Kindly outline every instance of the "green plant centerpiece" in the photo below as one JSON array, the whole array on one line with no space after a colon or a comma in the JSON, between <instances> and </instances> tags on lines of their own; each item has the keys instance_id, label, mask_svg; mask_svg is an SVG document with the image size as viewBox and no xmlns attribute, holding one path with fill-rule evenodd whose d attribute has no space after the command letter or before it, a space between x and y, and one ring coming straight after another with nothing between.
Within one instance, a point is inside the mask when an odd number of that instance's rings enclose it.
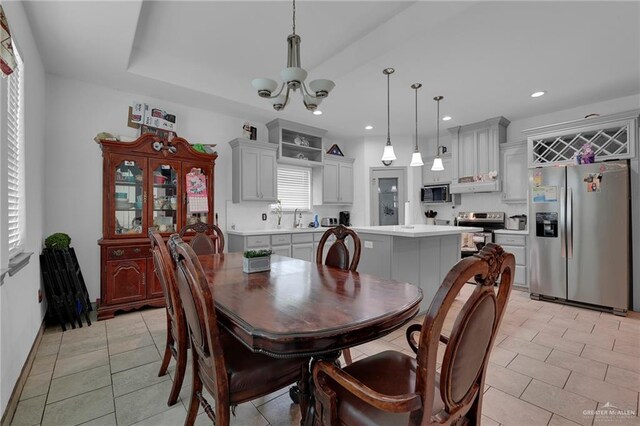
<instances>
[{"instance_id":1,"label":"green plant centerpiece","mask_svg":"<svg viewBox=\"0 0 640 426\"><path fill-rule=\"evenodd\" d=\"M246 250L243 255L243 271L246 273L253 273L266 271L270 271L270 262L272 251L270 250Z\"/></svg>"},{"instance_id":2,"label":"green plant centerpiece","mask_svg":"<svg viewBox=\"0 0 640 426\"><path fill-rule=\"evenodd\" d=\"M62 233L54 233L45 239L45 247L51 249L64 249L69 248L71 240L68 234Z\"/></svg>"}]
</instances>

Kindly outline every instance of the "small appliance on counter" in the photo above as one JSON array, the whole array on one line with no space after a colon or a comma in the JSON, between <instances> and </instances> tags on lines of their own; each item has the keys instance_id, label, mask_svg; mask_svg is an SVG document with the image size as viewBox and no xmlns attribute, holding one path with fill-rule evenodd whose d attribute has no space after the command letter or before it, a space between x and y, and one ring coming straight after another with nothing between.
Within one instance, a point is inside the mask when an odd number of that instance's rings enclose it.
<instances>
[{"instance_id":1,"label":"small appliance on counter","mask_svg":"<svg viewBox=\"0 0 640 426\"><path fill-rule=\"evenodd\" d=\"M435 204L444 203L448 203L452 202L451 194L449 190L449 184L442 184L440 185L428 185L421 188L421 192L420 196L423 203Z\"/></svg>"},{"instance_id":2,"label":"small appliance on counter","mask_svg":"<svg viewBox=\"0 0 640 426\"><path fill-rule=\"evenodd\" d=\"M338 224L338 218L332 217L322 217L321 220L320 225L323 227L330 227L337 226Z\"/></svg>"},{"instance_id":3,"label":"small appliance on counter","mask_svg":"<svg viewBox=\"0 0 640 426\"><path fill-rule=\"evenodd\" d=\"M510 216L506 221L505 228L509 230L525 230L527 223L527 216L523 214L519 215Z\"/></svg>"},{"instance_id":4,"label":"small appliance on counter","mask_svg":"<svg viewBox=\"0 0 640 426\"><path fill-rule=\"evenodd\" d=\"M339 214L339 225L350 226L350 212L348 211L340 211Z\"/></svg>"}]
</instances>

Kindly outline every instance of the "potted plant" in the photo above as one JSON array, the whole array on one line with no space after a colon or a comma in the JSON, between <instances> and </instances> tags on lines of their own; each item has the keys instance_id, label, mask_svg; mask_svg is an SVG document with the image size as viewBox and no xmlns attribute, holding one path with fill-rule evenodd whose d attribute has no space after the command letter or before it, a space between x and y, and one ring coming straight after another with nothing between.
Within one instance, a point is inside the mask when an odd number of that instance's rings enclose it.
<instances>
[{"instance_id":1,"label":"potted plant","mask_svg":"<svg viewBox=\"0 0 640 426\"><path fill-rule=\"evenodd\" d=\"M248 273L262 272L270 270L270 257L273 251L269 250L249 250L244 252L243 257L243 272Z\"/></svg>"}]
</instances>

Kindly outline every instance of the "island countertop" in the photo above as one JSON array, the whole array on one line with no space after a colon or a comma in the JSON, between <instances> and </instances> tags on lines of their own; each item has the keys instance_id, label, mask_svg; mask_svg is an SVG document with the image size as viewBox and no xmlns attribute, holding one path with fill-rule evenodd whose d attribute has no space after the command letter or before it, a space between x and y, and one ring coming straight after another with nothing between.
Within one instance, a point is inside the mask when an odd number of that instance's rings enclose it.
<instances>
[{"instance_id":1,"label":"island countertop","mask_svg":"<svg viewBox=\"0 0 640 426\"><path fill-rule=\"evenodd\" d=\"M430 225L416 224L409 228L402 226L354 226L350 228L359 233L363 233L394 236L416 238L438 236L455 235L463 233L483 232L483 228L473 227L450 226L436 225Z\"/></svg>"}]
</instances>

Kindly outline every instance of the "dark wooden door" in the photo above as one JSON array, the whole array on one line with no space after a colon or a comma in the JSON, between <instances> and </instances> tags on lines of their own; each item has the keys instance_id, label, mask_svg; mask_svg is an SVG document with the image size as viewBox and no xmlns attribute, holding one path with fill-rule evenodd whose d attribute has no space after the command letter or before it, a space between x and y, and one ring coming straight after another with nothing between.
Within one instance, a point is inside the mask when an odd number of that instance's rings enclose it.
<instances>
[{"instance_id":1,"label":"dark wooden door","mask_svg":"<svg viewBox=\"0 0 640 426\"><path fill-rule=\"evenodd\" d=\"M140 259L130 259L106 262L106 280L107 284L106 303L122 303L138 301L144 299L146 294L147 261L144 257Z\"/></svg>"}]
</instances>

